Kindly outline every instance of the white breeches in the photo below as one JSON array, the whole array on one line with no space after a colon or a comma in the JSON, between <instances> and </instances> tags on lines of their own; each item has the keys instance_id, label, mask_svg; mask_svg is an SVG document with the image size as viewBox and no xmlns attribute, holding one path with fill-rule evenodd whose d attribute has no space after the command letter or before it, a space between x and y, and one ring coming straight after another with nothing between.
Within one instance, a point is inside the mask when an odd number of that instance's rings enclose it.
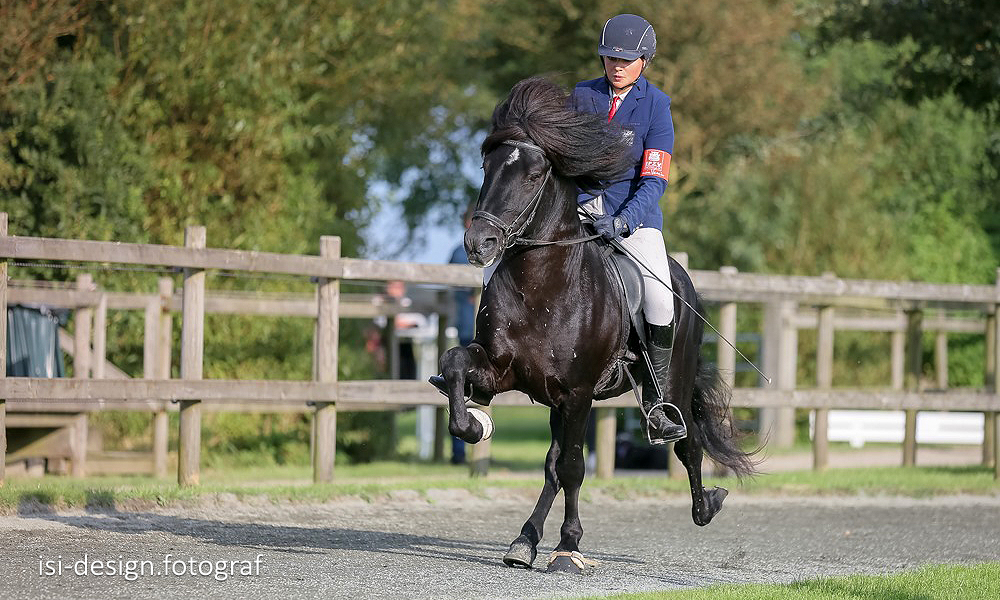
<instances>
[{"instance_id":1,"label":"white breeches","mask_svg":"<svg viewBox=\"0 0 1000 600\"><path fill-rule=\"evenodd\" d=\"M643 275L645 297L643 306L646 320L649 324L665 326L672 323L674 315L674 296L672 292L668 258L662 232L656 228L641 227L629 235L618 239L631 254L632 258L637 262ZM581 206L592 217L604 216L603 199L600 195Z\"/></svg>"}]
</instances>

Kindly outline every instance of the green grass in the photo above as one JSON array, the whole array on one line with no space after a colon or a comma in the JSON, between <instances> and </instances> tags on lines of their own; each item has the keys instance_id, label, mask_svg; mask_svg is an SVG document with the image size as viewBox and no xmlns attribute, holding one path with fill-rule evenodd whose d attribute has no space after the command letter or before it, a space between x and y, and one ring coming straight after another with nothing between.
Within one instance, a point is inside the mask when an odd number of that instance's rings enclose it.
<instances>
[{"instance_id":1,"label":"green grass","mask_svg":"<svg viewBox=\"0 0 1000 600\"><path fill-rule=\"evenodd\" d=\"M495 468L517 471L537 471L542 468L549 445L550 435L548 421L548 410L538 406L498 406L493 408L493 418L497 425L492 442L492 463ZM412 412L403 412L396 417L396 425L399 436L398 450L403 457L415 457L417 453L417 442L415 432L416 415ZM445 452L450 458L450 445Z\"/></svg>"},{"instance_id":2,"label":"green grass","mask_svg":"<svg viewBox=\"0 0 1000 600\"><path fill-rule=\"evenodd\" d=\"M993 600L1000 597L1000 563L989 563L975 566L934 566L903 574L882 576L853 576L815 579L783 585L714 585L703 589L618 595L601 598L605 600L978 600Z\"/></svg>"},{"instance_id":3,"label":"green grass","mask_svg":"<svg viewBox=\"0 0 1000 600\"><path fill-rule=\"evenodd\" d=\"M10 477L0 489L0 512L8 513L45 506L57 508L166 506L224 497L240 499L255 497L259 501L312 503L350 496L374 500L404 489L425 497L431 489L459 489L486 496L491 489L519 490L530 497L541 487L541 471L525 473L495 470L486 478L470 478L467 469L461 466L389 462L337 467L335 483L311 484L311 470L306 467L279 467L203 470L200 487L180 488L172 478L128 477ZM823 474L801 472L766 475L741 483L732 478L706 478L705 486L722 485L735 494L803 496L826 495L899 495L915 497L961 494L1000 496L1000 485L993 478L992 470L982 467L881 468L833 470ZM584 501L597 494L623 499L688 494L687 480L657 476L621 476L611 480L587 479L583 489Z\"/></svg>"},{"instance_id":4,"label":"green grass","mask_svg":"<svg viewBox=\"0 0 1000 600\"><path fill-rule=\"evenodd\" d=\"M77 508L100 509L144 509L160 506L184 505L206 500L244 500L253 498L259 501L278 503L319 503L347 497L375 500L401 490L414 491L425 498L430 489L465 489L474 494L485 495L488 489L502 487L527 487L527 479L471 479L463 469L461 475L439 474L436 469L425 469L412 464L408 475L348 476L338 473L338 481L328 484L311 484L311 476L296 471L288 473L271 472L282 477L273 480L259 479L253 471L233 472L217 476L206 471L199 486L181 488L172 480L136 476L128 477L45 477L41 478L11 477L0 488L0 514L53 509ZM296 474L305 476L296 480L287 476ZM396 466L385 472L398 473Z\"/></svg>"}]
</instances>

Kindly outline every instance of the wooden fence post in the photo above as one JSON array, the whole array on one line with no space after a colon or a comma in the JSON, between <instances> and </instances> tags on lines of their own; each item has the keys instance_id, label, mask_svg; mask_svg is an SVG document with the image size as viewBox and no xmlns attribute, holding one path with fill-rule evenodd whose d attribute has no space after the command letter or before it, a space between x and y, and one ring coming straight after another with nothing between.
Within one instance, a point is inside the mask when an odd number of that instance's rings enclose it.
<instances>
[{"instance_id":1,"label":"wooden fence post","mask_svg":"<svg viewBox=\"0 0 1000 600\"><path fill-rule=\"evenodd\" d=\"M156 296L147 297L144 313L143 366L143 379L156 379L157 358L159 340L160 298ZM154 475L157 475L156 437L156 418L155 413L152 420L154 438L153 443L153 463L152 468Z\"/></svg>"},{"instance_id":2,"label":"wooden fence post","mask_svg":"<svg viewBox=\"0 0 1000 600\"><path fill-rule=\"evenodd\" d=\"M0 380L6 379L7 325L7 291L8 267L6 258L0 257ZM5 484L5 468L7 443L6 428L6 399L0 396L0 488ZM0 239L8 236L8 214L0 211Z\"/></svg>"},{"instance_id":3,"label":"wooden fence post","mask_svg":"<svg viewBox=\"0 0 1000 600\"><path fill-rule=\"evenodd\" d=\"M447 420L448 416L446 407L435 407L433 457L433 462L442 462L446 461L445 452L446 446L449 439ZM448 348L449 343L447 335L447 329L449 325L449 312L438 312L438 327L436 344L437 354L439 358ZM450 294L443 290L438 292L437 298L439 306L446 306L450 299Z\"/></svg>"},{"instance_id":4,"label":"wooden fence post","mask_svg":"<svg viewBox=\"0 0 1000 600\"><path fill-rule=\"evenodd\" d=\"M830 306L819 306L817 337L817 389L828 389L832 388L834 346L834 307ZM828 427L829 409L822 408L814 410L813 469L817 471L824 471L828 466L829 449L828 444Z\"/></svg>"},{"instance_id":5,"label":"wooden fence post","mask_svg":"<svg viewBox=\"0 0 1000 600\"><path fill-rule=\"evenodd\" d=\"M942 328L937 329L935 337L935 371L937 383L937 388L942 391L948 389L948 332ZM946 311L942 309L939 313L939 318L943 322L947 316Z\"/></svg>"},{"instance_id":6,"label":"wooden fence post","mask_svg":"<svg viewBox=\"0 0 1000 600\"><path fill-rule=\"evenodd\" d=\"M90 378L92 362L91 357L91 333L93 318L93 308L89 307L77 308L75 317L74 332L74 378L83 379ZM82 477L86 474L87 431L87 417L85 413L77 418L72 426L71 437L71 476ZM77 279L77 289L81 291L92 291L94 287L92 275L86 274L80 274Z\"/></svg>"},{"instance_id":7,"label":"wooden fence post","mask_svg":"<svg viewBox=\"0 0 1000 600\"><path fill-rule=\"evenodd\" d=\"M997 320L997 315L995 311L986 314L985 338L985 354L984 387L988 393L996 394L995 381L996 368ZM989 411L984 413L984 426L982 450L982 466L992 467L994 463L994 445L996 441L996 433L994 417L995 412Z\"/></svg>"},{"instance_id":8,"label":"wooden fence post","mask_svg":"<svg viewBox=\"0 0 1000 600\"><path fill-rule=\"evenodd\" d=\"M906 357L905 353L906 343L906 338L905 331L896 329L891 332L891 353L890 357L891 365L891 388L896 391L903 391L905 383ZM897 312L897 317L902 318L901 314Z\"/></svg>"},{"instance_id":9,"label":"wooden fence post","mask_svg":"<svg viewBox=\"0 0 1000 600\"><path fill-rule=\"evenodd\" d=\"M923 312L917 309L907 310L905 390L909 392L919 392L922 370L922 330ZM917 441L916 443L917 410L907 409L905 413L905 425L903 451L903 466L914 466L916 462Z\"/></svg>"},{"instance_id":10,"label":"wooden fence post","mask_svg":"<svg viewBox=\"0 0 1000 600\"><path fill-rule=\"evenodd\" d=\"M772 385L779 390L790 391L795 389L796 375L797 332L794 322L797 306L795 301L783 300L768 303L765 308L764 323L764 371L774 378ZM795 434L794 422L795 416L794 408L778 407L768 407L760 409L761 433L769 435L769 441L779 448L788 448L794 444Z\"/></svg>"},{"instance_id":11,"label":"wooden fence post","mask_svg":"<svg viewBox=\"0 0 1000 600\"><path fill-rule=\"evenodd\" d=\"M171 302L173 294L173 278L163 277L158 281L158 318L157 335L155 359L156 365L153 374L154 378L166 380L171 378L172 345L172 319ZM165 403L153 414L153 472L156 477L165 477L167 473L169 428L169 421Z\"/></svg>"},{"instance_id":12,"label":"wooden fence post","mask_svg":"<svg viewBox=\"0 0 1000 600\"><path fill-rule=\"evenodd\" d=\"M181 363L181 380L201 380L203 376L205 294L206 275L204 269L184 268ZM180 414L178 448L178 483L182 486L192 486L200 484L201 401L197 399L181 399L180 404ZM202 226L188 226L185 230L185 247L201 250L206 247L206 229Z\"/></svg>"},{"instance_id":13,"label":"wooden fence post","mask_svg":"<svg viewBox=\"0 0 1000 600\"><path fill-rule=\"evenodd\" d=\"M997 302L994 308L993 331L993 376L992 387L994 395L1000 395L1000 269L997 269L996 283L995 285ZM994 479L1000 482L1000 411L994 411L986 415L991 424L993 453Z\"/></svg>"},{"instance_id":14,"label":"wooden fence post","mask_svg":"<svg viewBox=\"0 0 1000 600\"><path fill-rule=\"evenodd\" d=\"M608 479L613 477L615 464L615 445L617 418L617 409L608 407L595 407L595 446L594 450L596 457L596 477L602 479Z\"/></svg>"},{"instance_id":15,"label":"wooden fence post","mask_svg":"<svg viewBox=\"0 0 1000 600\"><path fill-rule=\"evenodd\" d=\"M107 293L101 293L98 300L94 315L93 338L92 377L95 379L101 379L105 378L105 365L107 358L106 342L107 338Z\"/></svg>"},{"instance_id":16,"label":"wooden fence post","mask_svg":"<svg viewBox=\"0 0 1000 600\"><path fill-rule=\"evenodd\" d=\"M93 316L93 307L88 306L78 308L75 313L74 322L74 378L85 379L90 377L91 367L91 332ZM91 274L81 274L77 276L76 289L80 291L90 291L94 288Z\"/></svg>"},{"instance_id":17,"label":"wooden fence post","mask_svg":"<svg viewBox=\"0 0 1000 600\"><path fill-rule=\"evenodd\" d=\"M720 305L718 326L719 336L717 347L717 364L721 380L731 389L735 388L736 360L736 350L725 341L726 339L735 344L738 333L737 328L737 302L724 302ZM671 451L670 456L671 478L682 479L686 477L686 470L675 455ZM739 273L737 268L730 266L724 266L719 269L720 274L731 277Z\"/></svg>"},{"instance_id":18,"label":"wooden fence post","mask_svg":"<svg viewBox=\"0 0 1000 600\"><path fill-rule=\"evenodd\" d=\"M160 312L160 302L158 297L151 296L147 299L144 311L143 364L143 378L148 379L155 379L157 353L159 337L158 332Z\"/></svg>"},{"instance_id":19,"label":"wooden fence post","mask_svg":"<svg viewBox=\"0 0 1000 600\"><path fill-rule=\"evenodd\" d=\"M339 279L319 278L318 285L318 307L316 337L316 377L317 381L336 386L338 378L337 368L339 335L339 306L340 284ZM335 463L336 441L336 404L331 402L316 402L315 407L315 439L313 463L313 483L327 483L333 480ZM320 242L320 255L325 258L339 261L341 253L341 239L335 236L322 236Z\"/></svg>"},{"instance_id":20,"label":"wooden fence post","mask_svg":"<svg viewBox=\"0 0 1000 600\"><path fill-rule=\"evenodd\" d=\"M736 354L735 350L719 338L717 349L717 364L722 380L731 388L735 386ZM720 306L719 323L719 330L722 335L735 344L737 332L737 302L725 302ZM739 272L735 267L723 266L719 272L725 275L735 275Z\"/></svg>"},{"instance_id":21,"label":"wooden fence post","mask_svg":"<svg viewBox=\"0 0 1000 600\"><path fill-rule=\"evenodd\" d=\"M485 476L488 474L491 462L491 452L492 438L472 445L470 465L470 475L474 477ZM492 418L492 407L487 406L483 406L478 408Z\"/></svg>"}]
</instances>

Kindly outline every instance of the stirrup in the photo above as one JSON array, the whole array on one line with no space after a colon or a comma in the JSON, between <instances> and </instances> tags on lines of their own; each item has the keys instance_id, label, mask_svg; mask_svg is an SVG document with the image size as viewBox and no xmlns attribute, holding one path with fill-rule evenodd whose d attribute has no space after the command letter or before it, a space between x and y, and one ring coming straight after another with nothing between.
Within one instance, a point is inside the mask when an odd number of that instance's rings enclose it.
<instances>
[{"instance_id":1,"label":"stirrup","mask_svg":"<svg viewBox=\"0 0 1000 600\"><path fill-rule=\"evenodd\" d=\"M651 445L662 445L681 440L687 437L687 427L682 414L678 407L672 403L664 401L654 405L644 415L646 418L646 427L647 439ZM682 431L674 435L662 438L653 438L650 431L650 427L649 414L656 408L661 406L672 408L677 414ZM640 411L642 411L642 407L640 402Z\"/></svg>"},{"instance_id":2,"label":"stirrup","mask_svg":"<svg viewBox=\"0 0 1000 600\"><path fill-rule=\"evenodd\" d=\"M624 371L632 387L638 406L646 421L646 434L650 445L661 445L681 440L687 437L687 428L686 423L678 407L669 402L663 401L652 406L648 412L644 410L643 403L638 391L638 386L627 367ZM653 438L650 432L649 421L649 412L660 406L664 406L673 408L679 418L682 431L675 435L663 438ZM651 380L655 381L655 377L651 377ZM644 353L647 357L648 361L648 354Z\"/></svg>"}]
</instances>

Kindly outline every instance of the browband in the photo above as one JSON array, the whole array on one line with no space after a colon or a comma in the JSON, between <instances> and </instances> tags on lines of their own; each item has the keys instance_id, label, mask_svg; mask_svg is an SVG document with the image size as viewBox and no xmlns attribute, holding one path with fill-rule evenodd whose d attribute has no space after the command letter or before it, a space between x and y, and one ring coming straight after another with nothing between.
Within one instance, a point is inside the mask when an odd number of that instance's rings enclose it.
<instances>
[{"instance_id":1,"label":"browband","mask_svg":"<svg viewBox=\"0 0 1000 600\"><path fill-rule=\"evenodd\" d=\"M506 140L502 142L502 144L539 152L540 153L545 154L545 151L539 146L532 143L528 142L513 140Z\"/></svg>"}]
</instances>

